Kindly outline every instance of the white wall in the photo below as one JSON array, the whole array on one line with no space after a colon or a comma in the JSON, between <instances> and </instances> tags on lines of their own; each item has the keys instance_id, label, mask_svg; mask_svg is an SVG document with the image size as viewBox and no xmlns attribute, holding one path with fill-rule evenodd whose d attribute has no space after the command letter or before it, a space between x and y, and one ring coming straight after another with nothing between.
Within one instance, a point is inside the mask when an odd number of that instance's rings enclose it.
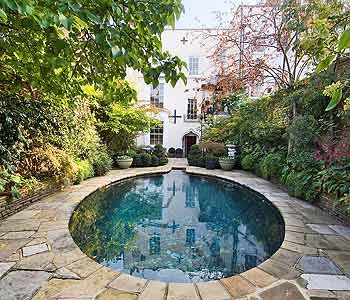
<instances>
[{"instance_id":1,"label":"white wall","mask_svg":"<svg viewBox=\"0 0 350 300\"><path fill-rule=\"evenodd\" d=\"M180 80L174 88L169 84L165 84L164 95L164 110L159 114L158 118L164 122L164 138L163 143L164 147L168 148L172 147L177 148L183 148L183 136L188 133L193 132L200 136L200 121L185 121L184 117L187 113L187 108L188 100L195 97L198 102L198 109L200 108L201 103L204 98L210 96L205 92L200 90L203 83L207 83L213 74L214 68L210 60L210 56L215 46L215 37L208 38L208 33L204 34L202 30L186 30L180 29L178 30L166 30L163 34L162 38L164 50L169 50L172 55L178 56L183 60L188 63L190 56L199 57L199 75L195 76L189 75L186 70L188 81L186 85ZM141 75L131 70L128 75L129 80L135 82L138 94L138 98L140 102L150 103L151 87L145 84ZM141 136L137 139L137 145L149 145L150 141L149 134ZM174 119L168 117L173 115L176 108L177 114L183 117L177 120L174 125ZM184 38L188 40L185 44L180 41ZM201 112L198 110L198 117Z\"/></svg>"}]
</instances>

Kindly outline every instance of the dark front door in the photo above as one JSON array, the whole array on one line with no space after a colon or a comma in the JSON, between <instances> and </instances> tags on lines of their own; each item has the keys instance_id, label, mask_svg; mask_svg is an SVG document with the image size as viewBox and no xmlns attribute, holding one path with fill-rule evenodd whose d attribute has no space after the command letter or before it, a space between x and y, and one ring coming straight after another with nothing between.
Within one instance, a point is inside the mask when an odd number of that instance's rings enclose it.
<instances>
[{"instance_id":1,"label":"dark front door","mask_svg":"<svg viewBox=\"0 0 350 300\"><path fill-rule=\"evenodd\" d=\"M191 147L197 143L197 137L195 136L185 136L185 156L187 157L188 154L191 148Z\"/></svg>"}]
</instances>

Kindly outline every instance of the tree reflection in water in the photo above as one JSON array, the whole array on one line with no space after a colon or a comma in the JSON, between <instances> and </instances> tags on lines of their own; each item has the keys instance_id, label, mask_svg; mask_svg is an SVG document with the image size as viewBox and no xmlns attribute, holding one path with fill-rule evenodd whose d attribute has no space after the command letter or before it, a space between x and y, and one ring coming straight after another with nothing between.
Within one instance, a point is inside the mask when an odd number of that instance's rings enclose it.
<instances>
[{"instance_id":1,"label":"tree reflection in water","mask_svg":"<svg viewBox=\"0 0 350 300\"><path fill-rule=\"evenodd\" d=\"M72 216L70 227L73 238L83 252L97 261L116 270L149 279L177 282L195 282L212 280L237 274L256 266L268 258L279 248L284 235L283 221L277 210L267 203L261 195L235 184L221 180L188 175L181 171L173 171L167 174L128 180L98 191L85 199Z\"/></svg>"}]
</instances>

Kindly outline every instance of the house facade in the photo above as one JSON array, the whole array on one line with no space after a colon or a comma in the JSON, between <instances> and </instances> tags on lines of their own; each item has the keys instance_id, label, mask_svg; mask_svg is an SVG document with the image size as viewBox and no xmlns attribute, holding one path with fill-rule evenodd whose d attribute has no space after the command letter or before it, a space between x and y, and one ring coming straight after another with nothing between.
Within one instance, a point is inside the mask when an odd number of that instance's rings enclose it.
<instances>
[{"instance_id":1,"label":"house facade","mask_svg":"<svg viewBox=\"0 0 350 300\"><path fill-rule=\"evenodd\" d=\"M163 77L160 78L159 86L155 87L145 83L141 74L131 71L128 75L129 80L133 82L136 87L139 104L150 104L161 109L157 116L163 125L157 128L152 128L150 133L142 135L137 138L137 146L162 144L166 148L182 149L185 157L191 146L199 141L201 134L201 108L204 103L210 99L211 93L205 86L215 73L214 64L210 61L210 56L215 46L215 34L210 35L206 29L205 35L202 29L176 29L174 30L166 30L163 34L162 39L164 50L168 50L171 54L179 57L188 64L187 77L187 84L185 85L181 80L173 87L165 81Z\"/></svg>"}]
</instances>

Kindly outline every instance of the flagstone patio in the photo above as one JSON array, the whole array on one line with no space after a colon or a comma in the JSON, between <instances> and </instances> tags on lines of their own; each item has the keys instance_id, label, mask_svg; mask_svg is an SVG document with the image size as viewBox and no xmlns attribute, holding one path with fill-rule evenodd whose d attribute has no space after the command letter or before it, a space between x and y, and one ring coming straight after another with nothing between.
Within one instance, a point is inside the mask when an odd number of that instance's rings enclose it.
<instances>
[{"instance_id":1,"label":"flagstone patio","mask_svg":"<svg viewBox=\"0 0 350 300\"><path fill-rule=\"evenodd\" d=\"M81 252L74 242L69 232L68 225L73 210L84 198L97 189L126 178L146 174L168 172L173 167L185 167L186 163L173 161L168 166L143 169L115 170L105 176L90 179L77 186L73 186L46 198L26 209L0 222L0 300L70 300L74 299L121 300L226 300L234 299L249 300L282 300L327 299L350 300L350 228L316 207L289 196L277 186L251 174L239 171L229 172L190 167L185 170L190 173L214 176L240 183L261 193L278 208L284 219L286 227L285 239L281 247L271 258L260 265L239 275L221 280L195 284L169 284L141 279L113 271L97 263Z\"/></svg>"}]
</instances>

